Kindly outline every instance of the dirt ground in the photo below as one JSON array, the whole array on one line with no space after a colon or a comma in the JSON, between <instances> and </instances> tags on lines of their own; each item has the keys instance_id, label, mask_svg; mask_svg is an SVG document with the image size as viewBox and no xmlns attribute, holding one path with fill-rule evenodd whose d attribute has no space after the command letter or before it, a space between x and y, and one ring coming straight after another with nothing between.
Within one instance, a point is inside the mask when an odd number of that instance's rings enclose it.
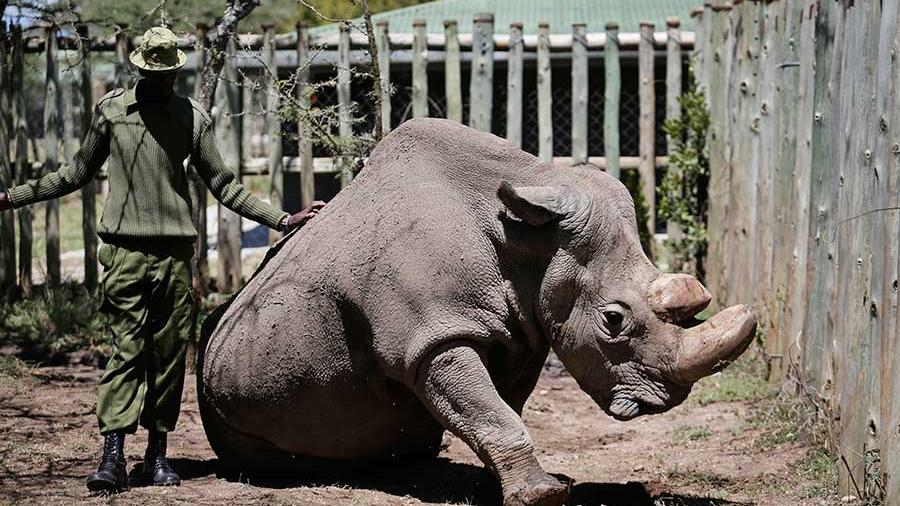
<instances>
[{"instance_id":1,"label":"dirt ground","mask_svg":"<svg viewBox=\"0 0 900 506\"><path fill-rule=\"evenodd\" d=\"M197 406L194 376L188 377L179 428L170 438L170 458L185 480L181 488L132 487L128 492L111 497L91 497L84 486L84 479L97 463L100 440L97 434L94 403L99 371L82 365L57 368L37 368L23 378L0 381L0 504L296 504L333 505L500 504L499 486L468 448L456 438L437 460L380 466L339 475L308 476L286 481L251 481L218 475L217 460L206 441ZM772 445L758 445L767 428L746 423L760 401L715 401L704 405L691 400L665 414L619 423L604 415L568 376L548 369L525 408L524 419L537 448L539 460L548 471L571 483L571 504L619 506L720 505L829 505L834 499L815 497L816 486L801 471L814 449L795 441ZM126 443L130 471L139 467L146 437L140 432ZM708 392L718 387L713 377L699 388Z\"/></svg>"}]
</instances>

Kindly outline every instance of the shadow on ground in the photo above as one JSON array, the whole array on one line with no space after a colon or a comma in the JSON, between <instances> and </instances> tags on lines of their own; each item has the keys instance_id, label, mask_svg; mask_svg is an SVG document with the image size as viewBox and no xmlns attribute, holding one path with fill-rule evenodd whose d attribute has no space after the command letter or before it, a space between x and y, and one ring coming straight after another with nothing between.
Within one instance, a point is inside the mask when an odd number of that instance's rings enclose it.
<instances>
[{"instance_id":1,"label":"shadow on ground","mask_svg":"<svg viewBox=\"0 0 900 506\"><path fill-rule=\"evenodd\" d=\"M327 470L314 473L306 473L301 478L270 478L240 474L220 469L218 460L173 459L172 464L185 480L200 478L215 474L218 478L262 488L281 489L330 486L374 490L402 497L408 495L424 502L439 503L461 503L481 505L496 505L502 502L499 486L495 478L483 467L438 458L431 460L379 463L364 467L355 467L350 471ZM568 505L592 506L750 506L746 504L713 498L687 496L661 491L652 485L636 482L622 483L572 483ZM561 481L571 483L571 479L564 475L555 475Z\"/></svg>"}]
</instances>

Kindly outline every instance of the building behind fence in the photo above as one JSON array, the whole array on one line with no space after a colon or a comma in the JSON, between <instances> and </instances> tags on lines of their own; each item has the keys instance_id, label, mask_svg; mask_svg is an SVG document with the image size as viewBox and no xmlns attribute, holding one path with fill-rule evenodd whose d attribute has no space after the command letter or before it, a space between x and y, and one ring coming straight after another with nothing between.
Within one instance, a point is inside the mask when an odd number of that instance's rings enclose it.
<instances>
[{"instance_id":1,"label":"building behind fence","mask_svg":"<svg viewBox=\"0 0 900 506\"><path fill-rule=\"evenodd\" d=\"M370 130L377 112L388 129L410 118L422 116L448 117L509 139L543 159L562 165L590 162L619 177L621 170L638 169L648 211L648 230L655 230L654 196L658 170L666 166L660 123L665 117L677 115L687 53L693 46L693 32L681 30L677 19L670 19L664 31L647 22L625 27L610 22L602 29L575 22L566 34L552 33L545 22L529 28L517 22L496 31L493 14L479 14L471 21L472 33L459 33L457 21L445 21L436 31L423 20L414 20L411 26L391 26L383 18L375 27L384 87L385 108L375 112L370 95L368 39L348 24L311 30L301 25L293 33L276 34L270 25L262 35L243 35L232 45L217 95L216 130L224 160L242 176L269 174L272 203L292 212L316 198L328 198L353 179L349 167L306 142L306 133L278 120L274 75L296 80L298 93L311 83L327 79L337 82L332 88L317 88L312 107L338 104L341 136ZM122 31L110 38L89 37L87 26L78 27L78 34L59 34L55 28L13 26L2 30L0 53L5 104L0 147L0 188L54 169L77 150L77 136L87 128L93 102L106 89L128 85L134 78L126 55L141 41ZM6 290L18 288L28 294L31 288L32 223L29 209L18 210L19 252L12 238L13 214L5 212L0 223L0 277ZM218 229L219 287L227 291L240 281L240 220L220 207ZM97 285L95 191L93 183L84 189L85 283L91 288ZM46 92L43 104L28 104L22 80L24 56L29 53L43 54L46 65ZM191 94L207 40L207 29L200 25L195 35L183 37L179 45L188 52L188 62L177 83L182 93ZM47 282L60 283L59 203L48 202L46 212L47 260ZM105 83L91 67L111 60L114 70ZM351 123L348 112L355 102L363 122ZM200 223L201 240L206 244L206 223ZM201 248L200 263L206 264L206 248ZM256 83L253 87L238 84L247 78Z\"/></svg>"},{"instance_id":2,"label":"building behind fence","mask_svg":"<svg viewBox=\"0 0 900 506\"><path fill-rule=\"evenodd\" d=\"M712 121L708 281L716 301L721 305L752 301L764 324L768 359L776 378L791 379L798 396L814 401L830 429L830 439L838 459L840 495L854 495L869 504L900 505L900 319L898 315L898 273L900 261L900 92L898 0L862 1L777 0L773 2L749 1L707 5L697 26L698 76L708 95Z\"/></svg>"}]
</instances>

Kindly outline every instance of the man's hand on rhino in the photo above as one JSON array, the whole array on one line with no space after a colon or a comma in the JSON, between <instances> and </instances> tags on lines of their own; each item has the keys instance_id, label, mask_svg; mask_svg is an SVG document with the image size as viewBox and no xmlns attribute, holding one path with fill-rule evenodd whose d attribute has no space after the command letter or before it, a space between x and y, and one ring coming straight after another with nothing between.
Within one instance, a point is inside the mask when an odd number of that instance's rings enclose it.
<instances>
[{"instance_id":1,"label":"man's hand on rhino","mask_svg":"<svg viewBox=\"0 0 900 506\"><path fill-rule=\"evenodd\" d=\"M8 192L0 192L0 212L8 210L12 208L11 202L10 202Z\"/></svg>"},{"instance_id":2,"label":"man's hand on rhino","mask_svg":"<svg viewBox=\"0 0 900 506\"><path fill-rule=\"evenodd\" d=\"M299 212L288 217L283 229L286 232L302 226L306 224L306 222L315 217L321 209L325 206L325 202L321 201L314 201L312 204Z\"/></svg>"}]
</instances>

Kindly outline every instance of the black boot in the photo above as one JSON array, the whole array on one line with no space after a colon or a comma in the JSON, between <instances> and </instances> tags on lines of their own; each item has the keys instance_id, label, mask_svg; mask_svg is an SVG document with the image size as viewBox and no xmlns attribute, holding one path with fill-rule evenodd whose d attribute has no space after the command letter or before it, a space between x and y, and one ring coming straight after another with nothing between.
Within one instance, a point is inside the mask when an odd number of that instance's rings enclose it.
<instances>
[{"instance_id":1,"label":"black boot","mask_svg":"<svg viewBox=\"0 0 900 506\"><path fill-rule=\"evenodd\" d=\"M148 440L148 444L144 460L144 475L147 481L151 483L155 486L175 486L180 485L180 478L176 472L169 466L166 456L167 442L167 433L161 432L149 431Z\"/></svg>"},{"instance_id":2,"label":"black boot","mask_svg":"<svg viewBox=\"0 0 900 506\"><path fill-rule=\"evenodd\" d=\"M126 463L124 455L124 448L125 432L112 432L105 435L102 459L97 471L89 476L86 484L88 489L93 492L101 492L114 493L122 491L127 487Z\"/></svg>"}]
</instances>

